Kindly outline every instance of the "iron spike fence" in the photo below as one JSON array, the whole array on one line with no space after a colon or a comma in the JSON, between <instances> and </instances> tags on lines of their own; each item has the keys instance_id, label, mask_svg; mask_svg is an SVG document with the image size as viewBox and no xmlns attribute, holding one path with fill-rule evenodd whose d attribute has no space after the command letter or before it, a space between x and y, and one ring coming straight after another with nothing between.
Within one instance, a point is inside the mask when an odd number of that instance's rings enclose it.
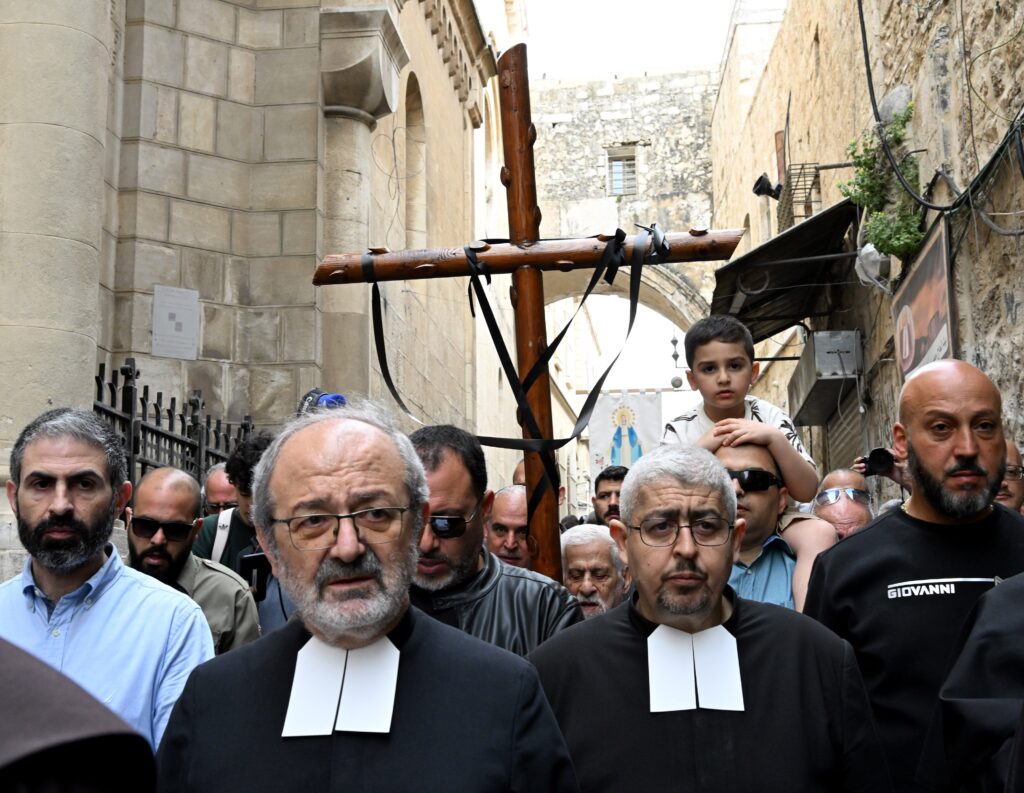
<instances>
[{"instance_id":1,"label":"iron spike fence","mask_svg":"<svg viewBox=\"0 0 1024 793\"><path fill-rule=\"evenodd\" d=\"M237 427L204 413L201 391L195 389L179 411L176 397L172 397L165 408L163 392L157 392L155 400L151 400L149 386L138 386L140 372L135 368L135 358L127 358L122 366L115 370L107 381L105 364L100 362L95 380L97 393L92 407L121 437L125 445L130 480L135 484L149 469L171 465L192 475L201 481L207 470L217 463L224 462L237 445L253 432L253 424L247 415Z\"/></svg>"}]
</instances>

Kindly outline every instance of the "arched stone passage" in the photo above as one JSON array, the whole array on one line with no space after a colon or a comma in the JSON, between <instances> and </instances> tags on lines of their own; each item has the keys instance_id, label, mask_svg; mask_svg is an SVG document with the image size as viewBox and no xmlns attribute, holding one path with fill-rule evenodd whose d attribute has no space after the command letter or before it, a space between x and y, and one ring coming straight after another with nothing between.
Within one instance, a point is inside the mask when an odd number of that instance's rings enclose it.
<instances>
[{"instance_id":1,"label":"arched stone passage","mask_svg":"<svg viewBox=\"0 0 1024 793\"><path fill-rule=\"evenodd\" d=\"M643 270L639 301L685 330L698 320L708 315L710 307L694 285L677 269L687 265L646 265ZM544 278L545 302L552 303L563 298L579 296L584 292L591 276L592 271L587 268L568 272L545 272ZM629 268L621 268L611 287L602 282L593 294L616 295L628 300L629 294Z\"/></svg>"}]
</instances>

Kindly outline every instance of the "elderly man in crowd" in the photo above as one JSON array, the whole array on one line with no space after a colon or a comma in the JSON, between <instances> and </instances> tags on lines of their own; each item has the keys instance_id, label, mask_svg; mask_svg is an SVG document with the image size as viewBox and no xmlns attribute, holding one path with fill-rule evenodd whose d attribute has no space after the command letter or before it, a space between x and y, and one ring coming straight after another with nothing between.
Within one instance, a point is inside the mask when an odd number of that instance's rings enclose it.
<instances>
[{"instance_id":1,"label":"elderly man in crowd","mask_svg":"<svg viewBox=\"0 0 1024 793\"><path fill-rule=\"evenodd\" d=\"M218 463L208 469L204 477L202 487L203 512L204 516L216 515L225 510L236 508L238 504L238 494L236 488L231 484L226 469L226 463Z\"/></svg>"},{"instance_id":2,"label":"elderly man in crowd","mask_svg":"<svg viewBox=\"0 0 1024 793\"><path fill-rule=\"evenodd\" d=\"M710 452L693 446L665 445L645 454L631 469L622 486L621 520L613 520L611 530L634 580L635 596L605 616L568 629L530 654L564 733L583 791L702 790L735 793L783 793L890 790L859 671L849 645L802 616L781 608L738 598L727 584L746 527L736 516L736 496L728 474Z\"/></svg>"},{"instance_id":3,"label":"elderly man in crowd","mask_svg":"<svg viewBox=\"0 0 1024 793\"><path fill-rule=\"evenodd\" d=\"M150 471L141 479L135 491L134 508L127 508L127 527L130 566L186 594L200 605L212 631L215 649L218 654L239 647L260 637L260 628L256 604L246 582L227 567L192 554L191 549L202 519L199 515L201 498L198 482L191 475L172 467L162 467Z\"/></svg>"},{"instance_id":4,"label":"elderly man in crowd","mask_svg":"<svg viewBox=\"0 0 1024 793\"><path fill-rule=\"evenodd\" d=\"M158 757L159 789L168 793L279 791L376 790L571 791L577 788L564 743L532 669L526 662L428 618L410 606L408 589L416 568L418 543L429 514L425 473L411 444L378 410L348 406L303 415L287 425L261 459L254 476L254 523L281 585L294 602L298 617L271 635L203 666L192 676L174 712Z\"/></svg>"},{"instance_id":5,"label":"elderly man in crowd","mask_svg":"<svg viewBox=\"0 0 1024 793\"><path fill-rule=\"evenodd\" d=\"M616 544L605 525L583 524L569 529L560 536L564 586L578 599L584 615L587 619L604 613L618 605L624 598L629 585L627 574Z\"/></svg>"},{"instance_id":6,"label":"elderly man in crowd","mask_svg":"<svg viewBox=\"0 0 1024 793\"><path fill-rule=\"evenodd\" d=\"M813 501L812 511L815 516L824 520L834 527L840 539L860 529L872 520L871 498L867 488L867 482L863 475L850 469L836 469L825 476Z\"/></svg>"},{"instance_id":7,"label":"elderly man in crowd","mask_svg":"<svg viewBox=\"0 0 1024 793\"><path fill-rule=\"evenodd\" d=\"M1006 452L1000 392L983 372L964 361L941 360L920 367L906 379L899 398L899 420L892 429L897 458L906 459L913 492L901 509L891 510L818 557L811 578L805 611L851 643L864 676L895 787L900 792L925 790L915 779L926 733L960 627L980 595L1003 579L1024 571L1024 518L992 503L1004 478ZM942 773L938 766L924 769L924 778Z\"/></svg>"},{"instance_id":8,"label":"elderly man in crowd","mask_svg":"<svg viewBox=\"0 0 1024 793\"><path fill-rule=\"evenodd\" d=\"M511 485L496 492L489 517L485 526L485 539L488 550L506 564L526 569L532 569L532 560L536 547L536 542L529 534L526 487L522 485Z\"/></svg>"},{"instance_id":9,"label":"elderly man in crowd","mask_svg":"<svg viewBox=\"0 0 1024 793\"><path fill-rule=\"evenodd\" d=\"M187 597L124 565L110 540L115 520L129 502L132 492L121 438L92 412L60 408L44 413L25 427L12 447L7 495L17 520L19 536L29 556L21 575L0 585L0 636L61 671L112 710L156 747L172 708L193 668L214 655L210 630L199 606Z\"/></svg>"}]
</instances>

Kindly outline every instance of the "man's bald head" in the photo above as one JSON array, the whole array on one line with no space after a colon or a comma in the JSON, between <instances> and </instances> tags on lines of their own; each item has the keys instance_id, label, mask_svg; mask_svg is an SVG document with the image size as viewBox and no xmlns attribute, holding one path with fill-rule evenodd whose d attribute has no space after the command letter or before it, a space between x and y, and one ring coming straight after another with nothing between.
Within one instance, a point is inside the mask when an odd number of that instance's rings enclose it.
<instances>
[{"instance_id":1,"label":"man's bald head","mask_svg":"<svg viewBox=\"0 0 1024 793\"><path fill-rule=\"evenodd\" d=\"M995 411L1001 412L1001 394L988 377L978 368L966 362L954 359L942 359L922 366L912 372L907 378L901 390L899 400L899 422L906 424L913 412L920 409L921 404L931 397L938 395L954 395L959 392L972 391L976 389L981 394L986 394L994 400Z\"/></svg>"},{"instance_id":2,"label":"man's bald head","mask_svg":"<svg viewBox=\"0 0 1024 793\"><path fill-rule=\"evenodd\" d=\"M202 503L201 489L197 480L189 474L179 469L171 467L162 467L151 470L144 475L136 487L134 500L136 504L149 498L151 494L159 492L174 493L188 493L190 499L189 503L194 503L191 518L199 517Z\"/></svg>"},{"instance_id":3,"label":"man's bald head","mask_svg":"<svg viewBox=\"0 0 1024 793\"><path fill-rule=\"evenodd\" d=\"M867 480L863 475L849 468L840 468L832 471L827 474L822 481L819 490L819 492L828 488L849 487L856 488L862 490L868 490Z\"/></svg>"}]
</instances>

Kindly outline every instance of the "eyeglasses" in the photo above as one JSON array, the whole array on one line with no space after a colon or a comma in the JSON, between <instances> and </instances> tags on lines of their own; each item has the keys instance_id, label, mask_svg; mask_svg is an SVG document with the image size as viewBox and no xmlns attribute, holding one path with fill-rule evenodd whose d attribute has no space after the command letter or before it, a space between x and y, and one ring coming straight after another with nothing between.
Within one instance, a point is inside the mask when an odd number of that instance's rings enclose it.
<instances>
[{"instance_id":1,"label":"eyeglasses","mask_svg":"<svg viewBox=\"0 0 1024 793\"><path fill-rule=\"evenodd\" d=\"M162 530L168 542L179 542L187 540L194 530L194 524L186 522L174 521L163 522L152 518L138 516L131 519L131 531L140 538L149 539L155 536L158 531Z\"/></svg>"},{"instance_id":2,"label":"eyeglasses","mask_svg":"<svg viewBox=\"0 0 1024 793\"><path fill-rule=\"evenodd\" d=\"M822 506L830 505L836 503L843 494L849 499L855 502L870 506L871 502L870 494L866 491L861 489L849 487L839 487L835 488L828 488L820 492L815 496L814 500L817 505Z\"/></svg>"},{"instance_id":3,"label":"eyeglasses","mask_svg":"<svg viewBox=\"0 0 1024 793\"><path fill-rule=\"evenodd\" d=\"M292 546L298 550L322 550L333 546L339 533L342 518L350 518L353 522L359 541L365 544L387 543L395 540L401 532L402 524L401 518L409 507L374 507L346 514L315 514L296 516L284 519L272 519L271 523L282 523L287 526Z\"/></svg>"},{"instance_id":4,"label":"eyeglasses","mask_svg":"<svg viewBox=\"0 0 1024 793\"><path fill-rule=\"evenodd\" d=\"M691 524L680 524L674 521L655 516L646 519L632 529L639 530L641 539L647 545L653 547L664 547L674 545L681 529L688 528L695 543L704 546L720 546L727 541L734 526L723 518L716 516L691 519Z\"/></svg>"},{"instance_id":5,"label":"eyeglasses","mask_svg":"<svg viewBox=\"0 0 1024 793\"><path fill-rule=\"evenodd\" d=\"M479 501L472 514L466 517L454 515L431 515L429 519L431 530L438 539L450 539L460 537L465 533L468 523L476 518L481 506Z\"/></svg>"},{"instance_id":6,"label":"eyeglasses","mask_svg":"<svg viewBox=\"0 0 1024 793\"><path fill-rule=\"evenodd\" d=\"M217 514L225 510L239 507L236 501L227 501L225 502L208 502L205 506L205 512L207 516Z\"/></svg>"},{"instance_id":7,"label":"eyeglasses","mask_svg":"<svg viewBox=\"0 0 1024 793\"><path fill-rule=\"evenodd\" d=\"M1013 465L1011 464L1006 466L1004 477L1007 480L1019 480L1024 479L1024 468L1018 465Z\"/></svg>"},{"instance_id":8,"label":"eyeglasses","mask_svg":"<svg viewBox=\"0 0 1024 793\"><path fill-rule=\"evenodd\" d=\"M774 486L781 487L782 483L780 479L770 472L760 469L745 469L741 470L728 470L727 472L731 479L736 480L744 492L755 492L764 491Z\"/></svg>"}]
</instances>

